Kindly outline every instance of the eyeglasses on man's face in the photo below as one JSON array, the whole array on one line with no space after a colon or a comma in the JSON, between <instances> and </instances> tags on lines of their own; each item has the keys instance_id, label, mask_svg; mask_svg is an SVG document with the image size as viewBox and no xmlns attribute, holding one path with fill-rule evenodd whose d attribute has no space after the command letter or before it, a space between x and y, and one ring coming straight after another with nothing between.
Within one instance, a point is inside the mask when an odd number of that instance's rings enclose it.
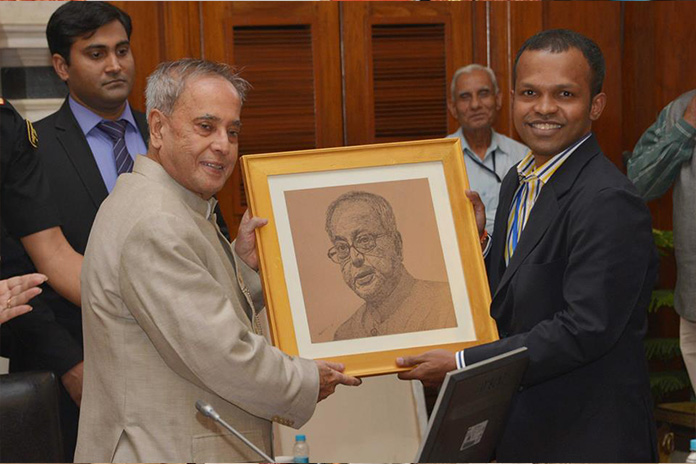
<instances>
[{"instance_id":1,"label":"eyeglasses on man's face","mask_svg":"<svg viewBox=\"0 0 696 464\"><path fill-rule=\"evenodd\" d=\"M362 254L369 254L376 246L376 242L377 238L387 235L386 233L380 234L373 234L365 233L357 236L351 244L343 240L336 240L333 247L328 250L328 257L335 263L340 264L345 262L350 259L350 252L351 248L355 248L356 251Z\"/></svg>"}]
</instances>

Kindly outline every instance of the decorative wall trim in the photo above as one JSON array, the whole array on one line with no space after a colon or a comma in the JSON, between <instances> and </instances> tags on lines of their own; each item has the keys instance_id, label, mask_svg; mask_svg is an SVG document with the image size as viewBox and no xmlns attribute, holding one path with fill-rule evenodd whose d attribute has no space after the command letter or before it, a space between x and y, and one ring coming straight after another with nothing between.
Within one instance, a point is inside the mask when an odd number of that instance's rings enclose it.
<instances>
[{"instance_id":1,"label":"decorative wall trim","mask_svg":"<svg viewBox=\"0 0 696 464\"><path fill-rule=\"evenodd\" d=\"M0 67L28 67L51 66L51 59L46 38L46 25L53 12L65 2L0 2ZM36 121L57 110L63 102L63 98L40 98L38 99L12 99L11 102L24 117L32 121Z\"/></svg>"},{"instance_id":2,"label":"decorative wall trim","mask_svg":"<svg viewBox=\"0 0 696 464\"><path fill-rule=\"evenodd\" d=\"M46 24L12 24L5 21L0 26L0 48L40 48L47 49L46 32Z\"/></svg>"},{"instance_id":3,"label":"decorative wall trim","mask_svg":"<svg viewBox=\"0 0 696 464\"><path fill-rule=\"evenodd\" d=\"M19 99L11 100L12 104L23 117L31 121L35 122L45 117L59 109L64 100L63 98L47 98L45 99Z\"/></svg>"}]
</instances>

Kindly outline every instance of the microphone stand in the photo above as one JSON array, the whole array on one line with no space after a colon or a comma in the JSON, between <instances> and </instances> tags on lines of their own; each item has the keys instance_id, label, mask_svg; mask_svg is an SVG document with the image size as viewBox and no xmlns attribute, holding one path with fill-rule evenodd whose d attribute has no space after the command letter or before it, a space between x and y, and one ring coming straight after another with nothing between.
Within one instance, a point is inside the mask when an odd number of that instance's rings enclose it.
<instances>
[{"instance_id":1,"label":"microphone stand","mask_svg":"<svg viewBox=\"0 0 696 464\"><path fill-rule=\"evenodd\" d=\"M274 459L268 456L239 432L221 418L211 405L199 399L196 403L196 409L205 416L210 418L224 426L229 431L237 437L251 449L261 456L267 463L275 463Z\"/></svg>"}]
</instances>

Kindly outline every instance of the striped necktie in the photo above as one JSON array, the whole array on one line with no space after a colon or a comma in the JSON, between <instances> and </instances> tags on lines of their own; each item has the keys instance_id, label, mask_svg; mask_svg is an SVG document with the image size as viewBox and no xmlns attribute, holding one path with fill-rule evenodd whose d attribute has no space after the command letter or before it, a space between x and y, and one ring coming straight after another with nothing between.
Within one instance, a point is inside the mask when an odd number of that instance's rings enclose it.
<instances>
[{"instance_id":1,"label":"striped necktie","mask_svg":"<svg viewBox=\"0 0 696 464\"><path fill-rule=\"evenodd\" d=\"M118 175L127 172L131 172L134 164L133 160L127 148L125 141L125 134L127 121L122 119L117 121L108 121L106 120L99 123L98 126L103 132L109 136L113 143L113 152L117 174Z\"/></svg>"},{"instance_id":2,"label":"striped necktie","mask_svg":"<svg viewBox=\"0 0 696 464\"><path fill-rule=\"evenodd\" d=\"M508 218L507 237L505 251L505 261L507 266L515 251L522 233L530 216L531 211L540 195L541 190L554 174L581 144L585 142L592 134L588 133L578 141L537 168L531 151L517 164L518 178L520 183L513 199L513 203Z\"/></svg>"},{"instance_id":3,"label":"striped necktie","mask_svg":"<svg viewBox=\"0 0 696 464\"><path fill-rule=\"evenodd\" d=\"M513 255L532 209L540 192L543 183L535 173L530 173L519 179L520 185L515 195L513 202L513 208L508 220L508 238L505 251L506 266Z\"/></svg>"}]
</instances>

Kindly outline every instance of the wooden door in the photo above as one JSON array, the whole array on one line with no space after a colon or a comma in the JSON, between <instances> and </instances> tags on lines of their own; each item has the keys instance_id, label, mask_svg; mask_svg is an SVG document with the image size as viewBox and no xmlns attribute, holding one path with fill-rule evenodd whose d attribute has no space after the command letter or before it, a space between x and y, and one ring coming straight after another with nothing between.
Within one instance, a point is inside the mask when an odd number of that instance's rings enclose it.
<instances>
[{"instance_id":1,"label":"wooden door","mask_svg":"<svg viewBox=\"0 0 696 464\"><path fill-rule=\"evenodd\" d=\"M235 65L252 86L242 112L243 128L240 137L240 155L259 153L340 146L343 142L342 94L339 31L339 5L330 2L201 2L203 39L205 58ZM247 207L239 165L218 197L232 234L236 233L237 225Z\"/></svg>"},{"instance_id":2,"label":"wooden door","mask_svg":"<svg viewBox=\"0 0 696 464\"><path fill-rule=\"evenodd\" d=\"M188 1L168 2L130 1L112 1L114 5L123 10L131 16L133 28L131 36L131 46L136 65L136 73L134 85L129 100L132 107L140 111L145 111L145 96L146 78L156 67L160 62L188 57L201 57L199 6L197 2Z\"/></svg>"},{"instance_id":3,"label":"wooden door","mask_svg":"<svg viewBox=\"0 0 696 464\"><path fill-rule=\"evenodd\" d=\"M696 88L696 2L629 2L624 8L623 93L623 117L624 121L623 150L632 150L642 134L656 120L659 113L668 103L686 91ZM670 230L672 226L672 194L668 193L649 203L653 218L653 227Z\"/></svg>"},{"instance_id":4,"label":"wooden door","mask_svg":"<svg viewBox=\"0 0 696 464\"><path fill-rule=\"evenodd\" d=\"M412 3L404 4L377 2L341 2L342 34L345 88L346 141L347 145L443 137L456 129L454 121L449 118L446 105L449 92L449 79L456 68L470 63L473 56L472 6L468 2L446 3Z\"/></svg>"},{"instance_id":5,"label":"wooden door","mask_svg":"<svg viewBox=\"0 0 696 464\"><path fill-rule=\"evenodd\" d=\"M622 13L620 2L491 2L487 7L486 17L490 40L490 57L491 65L498 73L500 88L507 92L505 107L501 113L501 118L511 133L513 129L509 92L512 87L512 71L516 53L525 40L541 30L559 28L568 28L584 34L593 39L601 48L605 57L607 70L604 83L604 90L608 96L608 104L601 118L593 127L601 145L609 158L619 167L621 163L621 146L622 116L621 109L622 65L621 61L622 39Z\"/></svg>"}]
</instances>

